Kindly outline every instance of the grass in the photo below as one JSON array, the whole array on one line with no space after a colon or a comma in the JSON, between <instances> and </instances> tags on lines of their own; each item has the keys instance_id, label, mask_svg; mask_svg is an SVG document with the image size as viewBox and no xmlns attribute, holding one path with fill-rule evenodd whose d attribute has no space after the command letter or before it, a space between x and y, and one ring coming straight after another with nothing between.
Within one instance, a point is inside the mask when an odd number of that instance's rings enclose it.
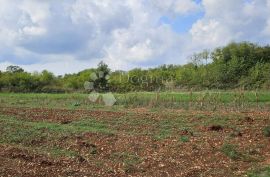
<instances>
[{"instance_id":1,"label":"grass","mask_svg":"<svg viewBox=\"0 0 270 177\"><path fill-rule=\"evenodd\" d=\"M135 92L120 94L115 93L114 95L117 101L114 107L116 108L121 107L149 107L156 108L160 107L169 108L196 109L201 110L215 110L219 108L233 108L237 109L262 108L269 109L270 101L270 92L263 92L265 91L258 92L258 100L254 91L245 91L243 96L240 92L232 91L224 92L226 91L203 91L201 92L193 92L191 97L191 92L163 92L159 93L149 92ZM33 94L11 93L0 93L0 102L2 106L35 107L39 106L51 108L86 109L98 108L103 109L105 107L89 102L87 94L74 93L72 94L39 94L31 93Z\"/></svg>"},{"instance_id":2,"label":"grass","mask_svg":"<svg viewBox=\"0 0 270 177\"><path fill-rule=\"evenodd\" d=\"M235 145L229 144L224 144L221 149L222 152L231 159L234 160L238 160L242 158L242 153L238 152L237 147Z\"/></svg>"},{"instance_id":3,"label":"grass","mask_svg":"<svg viewBox=\"0 0 270 177\"><path fill-rule=\"evenodd\" d=\"M258 162L262 160L261 158L254 157L247 153L243 151L240 151L238 147L236 145L225 143L221 148L221 152L223 152L226 156L235 161L240 160L238 161L249 162Z\"/></svg>"},{"instance_id":4,"label":"grass","mask_svg":"<svg viewBox=\"0 0 270 177\"><path fill-rule=\"evenodd\" d=\"M72 122L69 124L62 124L46 122L42 121L43 122L36 122L21 120L14 118L15 117L0 116L0 120L1 124L0 125L2 129L1 131L6 132L8 136L11 136L11 139L20 139L20 137L24 137L28 139L30 135L36 136L35 135L36 132L42 134L43 130L46 130L46 132L62 134L66 133L73 134L84 132L98 132L110 134L114 132L110 130L103 124L93 119L84 119L77 121Z\"/></svg>"},{"instance_id":5,"label":"grass","mask_svg":"<svg viewBox=\"0 0 270 177\"><path fill-rule=\"evenodd\" d=\"M189 137L187 136L181 136L180 139L181 142L189 142Z\"/></svg>"},{"instance_id":6,"label":"grass","mask_svg":"<svg viewBox=\"0 0 270 177\"><path fill-rule=\"evenodd\" d=\"M159 133L154 136L155 139L158 140L162 140L170 137L172 133L172 130L170 129L164 129L164 128L160 130Z\"/></svg>"},{"instance_id":7,"label":"grass","mask_svg":"<svg viewBox=\"0 0 270 177\"><path fill-rule=\"evenodd\" d=\"M13 143L19 143L30 144L33 139L37 140L47 138L72 135L73 134L79 134L85 132L96 132L105 134L109 134L122 133L130 135L148 135L158 140L166 139L172 136L175 132L187 127L191 126L187 121L190 116L184 115L174 115L166 114L166 118L159 120L144 118L146 119L138 118L138 115L130 113L130 114L118 118L110 119L104 119L98 120L91 118L84 118L79 120L73 121L67 124L63 124L43 121L32 121L25 119L20 119L13 117L2 115L0 115L0 138L0 142ZM147 129L141 129L142 126L147 126Z\"/></svg>"},{"instance_id":8,"label":"grass","mask_svg":"<svg viewBox=\"0 0 270 177\"><path fill-rule=\"evenodd\" d=\"M140 157L135 154L128 152L122 152L120 153L113 153L111 156L111 158L118 162L122 162L124 164L124 168L125 172L130 173L131 173L136 170L137 170L135 166L142 162L142 159Z\"/></svg>"},{"instance_id":9,"label":"grass","mask_svg":"<svg viewBox=\"0 0 270 177\"><path fill-rule=\"evenodd\" d=\"M13 117L6 116L0 115L0 144L9 144L17 146L25 147L30 148L34 151L44 154L49 154L52 156L64 156L71 157L76 156L76 152L62 148L57 145L59 140L63 137L79 134L86 132L97 132L107 134L111 134L115 133L102 123L92 119L84 119L70 123L71 124L64 125L56 123L46 122L32 122L30 121L17 119Z\"/></svg>"},{"instance_id":10,"label":"grass","mask_svg":"<svg viewBox=\"0 0 270 177\"><path fill-rule=\"evenodd\" d=\"M264 168L258 169L252 172L248 173L248 177L269 177L270 175L270 167L266 167Z\"/></svg>"},{"instance_id":11,"label":"grass","mask_svg":"<svg viewBox=\"0 0 270 177\"><path fill-rule=\"evenodd\" d=\"M55 147L51 148L37 148L39 153L42 154L46 154L50 153L48 154L52 157L68 157L72 158L73 157L77 157L78 155L78 153L74 151L70 150L68 150L58 147Z\"/></svg>"},{"instance_id":12,"label":"grass","mask_svg":"<svg viewBox=\"0 0 270 177\"><path fill-rule=\"evenodd\" d=\"M131 136L144 135L150 136L157 140L161 140L176 136L175 132L189 126L189 124L185 121L189 118L184 115L178 116L176 117L171 115L162 120L146 119L139 118L134 114L128 114L127 116L111 119L97 120L93 118L85 118L65 124L42 121L34 121L2 115L0 113L0 144L11 144L31 148L36 151L41 152L43 151L53 155L61 154L60 155L74 156L75 152L73 152L58 146L58 141L64 137L74 136L82 134L86 132L94 132L111 135L119 133L126 134ZM141 130L141 126L148 126L149 128ZM183 141L186 141L183 136Z\"/></svg>"}]
</instances>

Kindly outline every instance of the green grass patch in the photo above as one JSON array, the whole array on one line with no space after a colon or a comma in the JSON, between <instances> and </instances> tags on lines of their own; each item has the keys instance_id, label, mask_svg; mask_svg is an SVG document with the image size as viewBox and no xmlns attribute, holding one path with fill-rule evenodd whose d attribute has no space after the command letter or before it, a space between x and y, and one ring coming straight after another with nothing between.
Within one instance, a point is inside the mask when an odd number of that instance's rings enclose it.
<instances>
[{"instance_id":1,"label":"green grass patch","mask_svg":"<svg viewBox=\"0 0 270 177\"><path fill-rule=\"evenodd\" d=\"M238 160L242 158L242 154L239 152L238 151L236 146L234 145L228 144L224 144L221 149L222 152L231 159L234 160Z\"/></svg>"},{"instance_id":2,"label":"green grass patch","mask_svg":"<svg viewBox=\"0 0 270 177\"><path fill-rule=\"evenodd\" d=\"M203 123L205 126L214 125L218 125L222 127L227 126L225 125L229 125L229 123L230 117L228 116L215 115L204 119Z\"/></svg>"},{"instance_id":3,"label":"green grass patch","mask_svg":"<svg viewBox=\"0 0 270 177\"><path fill-rule=\"evenodd\" d=\"M188 136L181 136L180 139L180 141L186 143L184 142L189 142L190 141Z\"/></svg>"},{"instance_id":4,"label":"green grass patch","mask_svg":"<svg viewBox=\"0 0 270 177\"><path fill-rule=\"evenodd\" d=\"M51 156L57 156L76 157L77 153L73 151L62 148L59 145L58 147L59 141L62 137L67 137L77 135L86 132L95 132L107 134L112 134L115 132L110 129L103 123L92 119L84 119L73 122L69 124L62 124L47 122L35 122L18 119L11 117L0 115L0 143L15 146L21 147L28 148L32 150L41 154L48 154Z\"/></svg>"},{"instance_id":5,"label":"green grass patch","mask_svg":"<svg viewBox=\"0 0 270 177\"><path fill-rule=\"evenodd\" d=\"M135 154L127 152L122 152L120 153L116 152L118 153L113 153L111 156L112 159L117 162L121 162L124 163L124 169L126 173L131 173L138 170L136 167L136 165L140 164L142 161L142 159L138 156Z\"/></svg>"},{"instance_id":6,"label":"green grass patch","mask_svg":"<svg viewBox=\"0 0 270 177\"><path fill-rule=\"evenodd\" d=\"M42 148L38 149L39 153L44 153L45 155L45 153L51 156L52 157L68 157L72 158L73 157L77 157L78 155L78 153L74 151L69 150L58 147L54 147L50 148Z\"/></svg>"},{"instance_id":7,"label":"green grass patch","mask_svg":"<svg viewBox=\"0 0 270 177\"><path fill-rule=\"evenodd\" d=\"M33 144L33 141L37 142L46 140L51 141L58 138L62 136L68 136L73 134L77 134L85 132L96 132L108 134L112 134L114 132L109 129L106 125L102 123L92 119L85 119L62 125L62 124L47 122L34 122L22 120L17 119L12 117L2 116L0 114L0 143L8 143L23 144L28 146Z\"/></svg>"},{"instance_id":8,"label":"green grass patch","mask_svg":"<svg viewBox=\"0 0 270 177\"><path fill-rule=\"evenodd\" d=\"M170 137L172 133L172 130L170 129L161 129L158 134L154 135L154 138L157 140L162 140Z\"/></svg>"},{"instance_id":9,"label":"green grass patch","mask_svg":"<svg viewBox=\"0 0 270 177\"><path fill-rule=\"evenodd\" d=\"M221 153L222 152L231 159L234 160L238 160L246 162L257 162L262 160L254 157L253 157L247 153L239 151L238 147L235 145L225 143L222 147L221 149Z\"/></svg>"},{"instance_id":10,"label":"green grass patch","mask_svg":"<svg viewBox=\"0 0 270 177\"><path fill-rule=\"evenodd\" d=\"M266 167L266 168L259 169L251 172L249 174L248 172L248 177L269 177L270 175L270 167Z\"/></svg>"},{"instance_id":11,"label":"green grass patch","mask_svg":"<svg viewBox=\"0 0 270 177\"><path fill-rule=\"evenodd\" d=\"M200 92L193 92L191 97L191 92L162 92L158 93L152 92L137 92L123 93L119 94L115 93L114 95L117 101L114 107L140 107L161 108L172 108L208 110L216 110L220 107L237 107L237 109L259 108L256 106L265 107L269 106L270 100L270 92L264 92L262 91L258 92L258 100L254 91L245 91L243 96L241 93L234 91L202 91ZM23 107L40 107L55 108L78 109L92 109L90 108L109 109L106 107L91 103L88 98L88 94L75 93L67 94L47 94L29 93L25 94L21 93L0 93L0 102L2 106Z\"/></svg>"}]
</instances>

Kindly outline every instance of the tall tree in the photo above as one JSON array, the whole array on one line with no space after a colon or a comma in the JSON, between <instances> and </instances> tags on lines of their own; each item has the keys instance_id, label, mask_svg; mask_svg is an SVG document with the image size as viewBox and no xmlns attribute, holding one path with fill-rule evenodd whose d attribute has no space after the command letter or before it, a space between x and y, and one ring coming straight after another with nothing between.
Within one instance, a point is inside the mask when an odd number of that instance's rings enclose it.
<instances>
[{"instance_id":1,"label":"tall tree","mask_svg":"<svg viewBox=\"0 0 270 177\"><path fill-rule=\"evenodd\" d=\"M11 65L7 67L6 70L7 72L14 73L24 72L24 71L21 67L12 65Z\"/></svg>"},{"instance_id":2,"label":"tall tree","mask_svg":"<svg viewBox=\"0 0 270 177\"><path fill-rule=\"evenodd\" d=\"M95 75L96 75L96 78L93 78L93 74L91 78L94 82L94 86L96 91L103 92L109 91L109 83L108 85L110 75L110 71L111 71L107 64L102 61L98 64L98 67L97 67Z\"/></svg>"}]
</instances>

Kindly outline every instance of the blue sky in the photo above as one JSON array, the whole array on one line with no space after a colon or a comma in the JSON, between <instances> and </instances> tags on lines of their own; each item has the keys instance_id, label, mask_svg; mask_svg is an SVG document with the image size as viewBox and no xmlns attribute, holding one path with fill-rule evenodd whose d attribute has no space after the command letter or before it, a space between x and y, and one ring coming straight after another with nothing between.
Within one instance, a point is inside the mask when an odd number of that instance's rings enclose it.
<instances>
[{"instance_id":1,"label":"blue sky","mask_svg":"<svg viewBox=\"0 0 270 177\"><path fill-rule=\"evenodd\" d=\"M166 24L170 25L172 29L173 30L178 33L187 33L191 28L194 23L198 20L202 18L204 14L203 12L201 12L197 13L188 15L179 15L173 18L167 17L169 16L164 16L160 18L160 22Z\"/></svg>"},{"instance_id":2,"label":"blue sky","mask_svg":"<svg viewBox=\"0 0 270 177\"><path fill-rule=\"evenodd\" d=\"M249 41L261 44L268 44L270 40L270 0L173 0L90 0L41 1L33 0L0 0L0 70L4 70L9 65L18 65L31 72L47 69L57 74L73 73L87 68L94 67L102 60L115 70L120 69L126 70L138 67L152 67L164 64L184 64L188 62L188 56L204 49L213 49L227 44L233 41Z\"/></svg>"}]
</instances>

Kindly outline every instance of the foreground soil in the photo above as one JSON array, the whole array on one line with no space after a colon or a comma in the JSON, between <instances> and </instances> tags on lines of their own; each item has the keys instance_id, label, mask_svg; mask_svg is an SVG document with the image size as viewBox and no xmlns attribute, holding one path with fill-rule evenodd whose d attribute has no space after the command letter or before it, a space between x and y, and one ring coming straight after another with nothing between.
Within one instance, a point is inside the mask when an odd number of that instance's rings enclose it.
<instances>
[{"instance_id":1,"label":"foreground soil","mask_svg":"<svg viewBox=\"0 0 270 177\"><path fill-rule=\"evenodd\" d=\"M210 176L217 177L246 176L248 172L261 167L270 165L270 138L265 135L263 129L270 124L270 112L199 112L167 110L159 111L150 111L146 109L135 109L119 111L49 109L39 108L18 108L0 107L1 124L0 159L0 176L19 176L23 177L40 176L140 176L178 176L189 177ZM31 130L33 134L24 134Z\"/></svg>"}]
</instances>

